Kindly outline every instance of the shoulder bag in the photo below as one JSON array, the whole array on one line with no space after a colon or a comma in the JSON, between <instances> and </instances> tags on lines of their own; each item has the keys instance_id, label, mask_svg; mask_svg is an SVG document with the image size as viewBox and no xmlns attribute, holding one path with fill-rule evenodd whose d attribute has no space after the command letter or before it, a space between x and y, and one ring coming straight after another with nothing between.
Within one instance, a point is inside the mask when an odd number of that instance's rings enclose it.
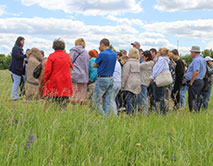
<instances>
[{"instance_id":1,"label":"shoulder bag","mask_svg":"<svg viewBox=\"0 0 213 166\"><path fill-rule=\"evenodd\" d=\"M172 78L171 71L170 73L169 69L166 69L166 62L164 59L165 71L161 73L156 77L155 81L157 85L157 87L162 87L166 86L171 85L173 81Z\"/></svg>"}]
</instances>

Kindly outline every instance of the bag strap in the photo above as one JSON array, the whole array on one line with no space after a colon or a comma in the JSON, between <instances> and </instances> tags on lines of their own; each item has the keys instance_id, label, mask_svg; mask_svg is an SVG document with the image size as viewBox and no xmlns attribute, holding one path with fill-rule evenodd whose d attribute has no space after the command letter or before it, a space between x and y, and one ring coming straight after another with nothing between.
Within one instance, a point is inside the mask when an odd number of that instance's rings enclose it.
<instances>
[{"instance_id":1,"label":"bag strap","mask_svg":"<svg viewBox=\"0 0 213 166\"><path fill-rule=\"evenodd\" d=\"M75 59L76 60L73 60L72 64L73 62L73 66L74 64L78 58L81 54L80 52Z\"/></svg>"},{"instance_id":2,"label":"bag strap","mask_svg":"<svg viewBox=\"0 0 213 166\"><path fill-rule=\"evenodd\" d=\"M164 61L165 71L168 70L170 69L168 68L167 70L167 66L166 63L167 63L165 59L163 59Z\"/></svg>"}]
</instances>

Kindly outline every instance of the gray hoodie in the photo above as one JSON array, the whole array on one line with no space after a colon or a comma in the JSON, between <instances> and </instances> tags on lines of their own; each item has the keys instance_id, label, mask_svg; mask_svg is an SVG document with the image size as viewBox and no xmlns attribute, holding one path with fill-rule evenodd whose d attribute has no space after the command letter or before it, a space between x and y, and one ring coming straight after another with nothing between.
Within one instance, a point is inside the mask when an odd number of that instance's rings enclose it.
<instances>
[{"instance_id":1,"label":"gray hoodie","mask_svg":"<svg viewBox=\"0 0 213 166\"><path fill-rule=\"evenodd\" d=\"M70 51L71 58L73 63L73 70L71 76L73 84L74 83L88 83L89 79L89 56L87 52L83 47L84 46L77 46L73 48Z\"/></svg>"}]
</instances>

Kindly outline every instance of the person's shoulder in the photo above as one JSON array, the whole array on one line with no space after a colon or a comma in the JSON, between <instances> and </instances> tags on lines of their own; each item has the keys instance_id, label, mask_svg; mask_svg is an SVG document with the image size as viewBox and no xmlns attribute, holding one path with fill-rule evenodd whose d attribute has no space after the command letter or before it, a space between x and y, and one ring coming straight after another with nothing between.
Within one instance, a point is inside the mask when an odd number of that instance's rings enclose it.
<instances>
[{"instance_id":1,"label":"person's shoulder","mask_svg":"<svg viewBox=\"0 0 213 166\"><path fill-rule=\"evenodd\" d=\"M90 62L95 62L96 58L92 57L89 61Z\"/></svg>"},{"instance_id":2,"label":"person's shoulder","mask_svg":"<svg viewBox=\"0 0 213 166\"><path fill-rule=\"evenodd\" d=\"M13 45L12 51L20 51L21 49L21 48L15 45L14 47Z\"/></svg>"}]
</instances>

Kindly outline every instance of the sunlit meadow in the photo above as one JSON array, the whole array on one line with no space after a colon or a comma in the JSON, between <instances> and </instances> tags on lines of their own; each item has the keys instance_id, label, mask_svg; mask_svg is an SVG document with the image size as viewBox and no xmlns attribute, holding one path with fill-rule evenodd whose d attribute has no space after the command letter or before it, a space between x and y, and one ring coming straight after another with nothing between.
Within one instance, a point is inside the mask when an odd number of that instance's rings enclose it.
<instances>
[{"instance_id":1,"label":"sunlit meadow","mask_svg":"<svg viewBox=\"0 0 213 166\"><path fill-rule=\"evenodd\" d=\"M0 165L17 166L27 166L42 165L47 166L51 165L55 166L66 165L78 166L82 165L89 166L130 166L134 165L147 166L209 166L213 165L213 100L208 111L203 111L199 114L191 114L187 109L174 112L170 112L165 116L152 113L148 116L144 116L139 113L135 116L130 117L123 115L117 118L110 116L104 119L98 112L86 106L82 107L69 105L66 110L62 110L43 101L35 102L29 102L24 100L15 102L10 101L10 94L12 83L9 71L0 71Z\"/></svg>"}]
</instances>

